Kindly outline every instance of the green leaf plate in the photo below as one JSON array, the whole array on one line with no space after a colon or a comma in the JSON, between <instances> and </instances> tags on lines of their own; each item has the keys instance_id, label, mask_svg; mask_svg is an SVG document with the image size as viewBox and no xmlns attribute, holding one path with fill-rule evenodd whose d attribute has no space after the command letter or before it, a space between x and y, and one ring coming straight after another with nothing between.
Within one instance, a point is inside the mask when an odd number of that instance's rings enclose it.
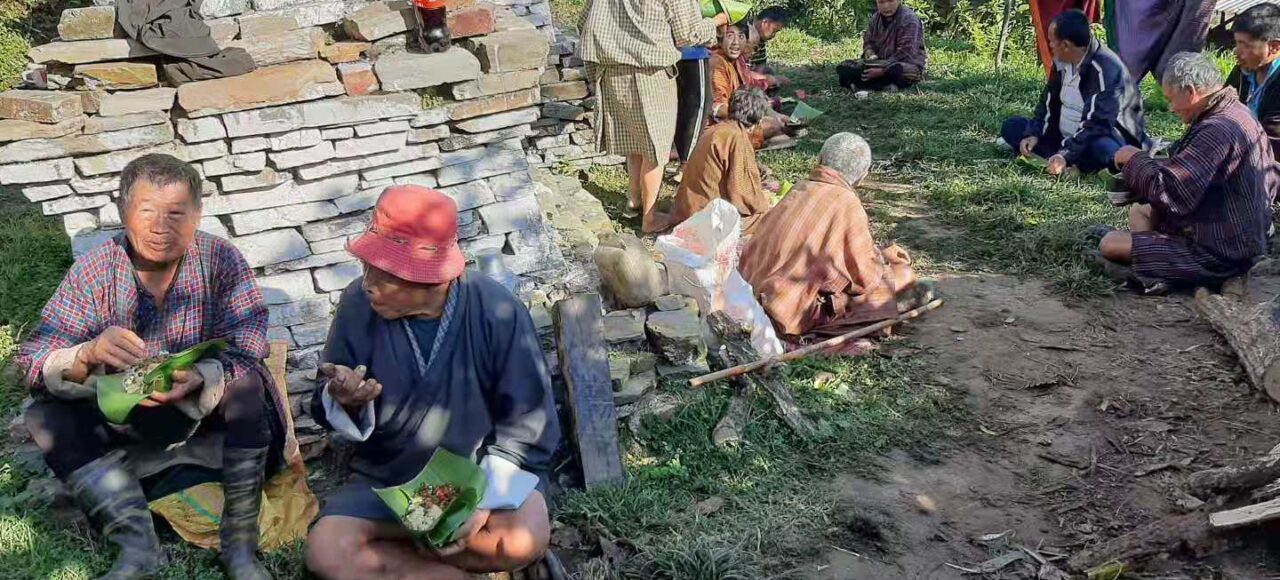
<instances>
[{"instance_id":1,"label":"green leaf plate","mask_svg":"<svg viewBox=\"0 0 1280 580\"><path fill-rule=\"evenodd\" d=\"M439 447L417 476L407 483L397 486L373 490L402 522L408 510L410 497L425 485L438 486L451 483L459 488L460 496L446 510L434 528L426 534L421 534L419 538L432 548L438 549L457 541L456 534L461 526L472 516L483 499L487 488L487 476L476 463Z\"/></svg>"},{"instance_id":2,"label":"green leaf plate","mask_svg":"<svg viewBox=\"0 0 1280 580\"><path fill-rule=\"evenodd\" d=\"M131 412L138 403L149 396L148 394L131 394L124 391L125 372L98 377L96 389L99 408L108 421L115 424L124 424ZM191 368L198 360L216 355L226 348L226 341L221 338L203 342L170 357L146 375L144 380L148 382L158 381L161 383L153 390L166 393L172 386L172 376L175 371Z\"/></svg>"}]
</instances>

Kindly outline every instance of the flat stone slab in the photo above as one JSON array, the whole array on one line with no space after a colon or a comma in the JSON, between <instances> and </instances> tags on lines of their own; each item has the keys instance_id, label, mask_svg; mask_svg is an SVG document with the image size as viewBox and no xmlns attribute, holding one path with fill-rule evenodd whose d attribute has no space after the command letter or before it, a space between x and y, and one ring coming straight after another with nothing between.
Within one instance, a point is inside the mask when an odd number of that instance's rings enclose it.
<instances>
[{"instance_id":1,"label":"flat stone slab","mask_svg":"<svg viewBox=\"0 0 1280 580\"><path fill-rule=\"evenodd\" d=\"M263 67L295 61L315 59L324 43L324 32L318 28L298 28L247 37L232 42L229 46L244 49L258 67Z\"/></svg>"},{"instance_id":2,"label":"flat stone slab","mask_svg":"<svg viewBox=\"0 0 1280 580\"><path fill-rule=\"evenodd\" d=\"M51 124L29 121L6 119L0 120L0 142L17 141L28 139L42 139L55 138L75 133L85 126L86 119L82 114L60 122Z\"/></svg>"},{"instance_id":3,"label":"flat stone slab","mask_svg":"<svg viewBox=\"0 0 1280 580\"><path fill-rule=\"evenodd\" d=\"M102 153L170 142L174 137L173 127L168 123L89 135L73 135L52 139L40 139L17 142L0 147L0 163L26 162L70 156Z\"/></svg>"},{"instance_id":4,"label":"flat stone slab","mask_svg":"<svg viewBox=\"0 0 1280 580\"><path fill-rule=\"evenodd\" d=\"M7 119L52 124L81 116L84 112L80 96L71 92L39 91L35 90L11 90L0 93L0 119Z\"/></svg>"},{"instance_id":5,"label":"flat stone slab","mask_svg":"<svg viewBox=\"0 0 1280 580\"><path fill-rule=\"evenodd\" d=\"M120 90L143 89L157 86L159 82L155 65L148 63L124 62L113 62L111 63L96 63L77 65L72 72L74 77L83 79L89 83L96 83L100 88L112 90Z\"/></svg>"},{"instance_id":6,"label":"flat stone slab","mask_svg":"<svg viewBox=\"0 0 1280 580\"><path fill-rule=\"evenodd\" d=\"M356 123L394 117L415 115L423 112L421 108L421 97L412 93L394 93L390 94L338 98L273 108L230 113L222 116L230 138L277 133L304 128L328 126L343 123ZM331 73L334 68L326 66Z\"/></svg>"},{"instance_id":7,"label":"flat stone slab","mask_svg":"<svg viewBox=\"0 0 1280 580\"><path fill-rule=\"evenodd\" d=\"M631 376L622 382L621 388L615 389L614 398L614 404L618 406L631 404L639 400L651 391L656 388L658 376L656 370L651 370Z\"/></svg>"},{"instance_id":8,"label":"flat stone slab","mask_svg":"<svg viewBox=\"0 0 1280 580\"><path fill-rule=\"evenodd\" d=\"M140 43L130 39L104 39L67 42L55 42L34 47L28 51L28 58L38 64L53 62L72 64L78 64L130 59L155 55L156 53Z\"/></svg>"},{"instance_id":9,"label":"flat stone slab","mask_svg":"<svg viewBox=\"0 0 1280 580\"><path fill-rule=\"evenodd\" d=\"M462 49L454 48L442 53L430 54L403 52L384 55L375 62L374 69L384 91L401 91L435 86L472 80L480 76L480 64L472 54Z\"/></svg>"},{"instance_id":10,"label":"flat stone slab","mask_svg":"<svg viewBox=\"0 0 1280 580\"><path fill-rule=\"evenodd\" d=\"M98 114L104 116L117 116L150 111L167 111L173 108L175 97L177 93L176 89L164 87L134 91L122 91L109 94L103 97L99 104Z\"/></svg>"},{"instance_id":11,"label":"flat stone slab","mask_svg":"<svg viewBox=\"0 0 1280 580\"><path fill-rule=\"evenodd\" d=\"M92 6L90 7L66 9L62 13L57 27L60 40L69 41L103 39L110 39L114 37L116 31L115 16L115 8L111 6Z\"/></svg>"},{"instance_id":12,"label":"flat stone slab","mask_svg":"<svg viewBox=\"0 0 1280 580\"><path fill-rule=\"evenodd\" d=\"M611 312L604 316L604 330L606 342L610 344L618 344L642 341L645 337L645 329L646 315L643 309L634 309Z\"/></svg>"},{"instance_id":13,"label":"flat stone slab","mask_svg":"<svg viewBox=\"0 0 1280 580\"><path fill-rule=\"evenodd\" d=\"M706 346L702 337L702 324L696 311L685 309L666 312L656 312L650 315L646 322L646 330L652 345L666 363L671 366L692 365L705 358Z\"/></svg>"},{"instance_id":14,"label":"flat stone slab","mask_svg":"<svg viewBox=\"0 0 1280 580\"><path fill-rule=\"evenodd\" d=\"M311 100L343 94L344 90L332 66L321 60L308 60L259 69L244 75L227 78L185 83L178 90L178 102L192 118Z\"/></svg>"}]
</instances>

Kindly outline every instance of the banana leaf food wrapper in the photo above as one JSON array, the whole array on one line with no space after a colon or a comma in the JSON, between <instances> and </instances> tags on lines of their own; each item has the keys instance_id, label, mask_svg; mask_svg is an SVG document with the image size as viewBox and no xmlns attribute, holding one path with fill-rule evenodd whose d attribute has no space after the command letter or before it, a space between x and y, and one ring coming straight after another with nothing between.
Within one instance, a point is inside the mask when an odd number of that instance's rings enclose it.
<instances>
[{"instance_id":1,"label":"banana leaf food wrapper","mask_svg":"<svg viewBox=\"0 0 1280 580\"><path fill-rule=\"evenodd\" d=\"M474 514L483 498L488 484L486 475L474 462L443 449L437 449L428 463L414 479L402 485L373 490L411 533L417 541L433 549L443 548L459 540L456 536L462 525Z\"/></svg>"},{"instance_id":2,"label":"banana leaf food wrapper","mask_svg":"<svg viewBox=\"0 0 1280 580\"><path fill-rule=\"evenodd\" d=\"M143 400L155 392L167 392L171 389L173 372L190 369L199 360L215 356L226 348L226 340L217 339L198 344L177 354L162 353L122 372L98 377L96 390L99 408L108 421L115 424L124 424L132 410Z\"/></svg>"},{"instance_id":3,"label":"banana leaf food wrapper","mask_svg":"<svg viewBox=\"0 0 1280 580\"><path fill-rule=\"evenodd\" d=\"M1016 161L1020 165L1027 168L1038 171L1045 171L1048 167L1048 160L1038 156L1019 156Z\"/></svg>"}]
</instances>

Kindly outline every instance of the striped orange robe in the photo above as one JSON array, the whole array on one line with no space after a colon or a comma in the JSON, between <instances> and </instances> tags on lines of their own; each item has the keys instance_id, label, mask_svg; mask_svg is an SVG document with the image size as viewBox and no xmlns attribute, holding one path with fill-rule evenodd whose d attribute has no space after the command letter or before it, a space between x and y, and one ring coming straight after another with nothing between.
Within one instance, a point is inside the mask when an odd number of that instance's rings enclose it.
<instances>
[{"instance_id":1,"label":"striped orange robe","mask_svg":"<svg viewBox=\"0 0 1280 580\"><path fill-rule=\"evenodd\" d=\"M759 217L770 209L770 197L763 189L761 176L747 131L737 121L725 121L710 128L699 141L684 169L684 176L676 193L671 218L671 225L678 225L705 207L714 199L724 199L735 206L742 217L742 231L751 233Z\"/></svg>"},{"instance_id":2,"label":"striped orange robe","mask_svg":"<svg viewBox=\"0 0 1280 580\"><path fill-rule=\"evenodd\" d=\"M915 279L907 252L896 245L881 250L877 248L871 234L868 217L857 194L834 170L820 166L760 220L742 252L739 268L779 333L792 342L804 335L838 335L858 325L893 317L897 315L896 295L914 285Z\"/></svg>"}]
</instances>

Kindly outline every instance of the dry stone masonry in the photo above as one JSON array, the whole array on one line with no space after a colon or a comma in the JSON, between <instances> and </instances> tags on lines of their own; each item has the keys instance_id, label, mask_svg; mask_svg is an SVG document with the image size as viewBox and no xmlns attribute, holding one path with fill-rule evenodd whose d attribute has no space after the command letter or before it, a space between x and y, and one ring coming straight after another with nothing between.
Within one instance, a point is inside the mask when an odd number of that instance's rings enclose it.
<instances>
[{"instance_id":1,"label":"dry stone masonry","mask_svg":"<svg viewBox=\"0 0 1280 580\"><path fill-rule=\"evenodd\" d=\"M26 86L0 94L0 184L17 187L47 215L60 216L77 255L119 232L121 218L114 204L122 168L140 155L154 152L171 154L194 164L205 179L202 230L232 240L258 274L270 311L271 337L290 343L290 390L302 432L315 425L305 417L317 357L337 295L361 270L344 248L347 241L364 230L377 195L388 185L415 184L438 188L458 201L461 246L469 258L489 249L504 253L507 267L524 280L523 294L543 322L553 285L594 277L561 257L569 249L530 173L535 166L581 167L621 161L598 153L593 146L593 104L574 38L554 29L546 0L450 0L448 14L455 47L437 55L417 52L412 10L405 1L327 0L205 0L199 8L219 45L247 50L259 68L245 75L173 85L163 76L158 55L122 34L110 4L63 11L58 41L30 49Z\"/></svg>"}]
</instances>

